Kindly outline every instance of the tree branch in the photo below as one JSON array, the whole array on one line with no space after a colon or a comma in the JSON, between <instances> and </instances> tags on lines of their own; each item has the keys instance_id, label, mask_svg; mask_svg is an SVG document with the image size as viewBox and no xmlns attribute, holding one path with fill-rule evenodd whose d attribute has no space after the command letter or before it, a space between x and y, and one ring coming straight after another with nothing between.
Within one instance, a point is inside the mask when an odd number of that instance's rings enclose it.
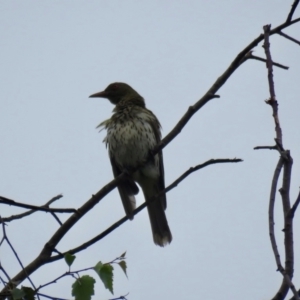
<instances>
[{"instance_id":1,"label":"tree branch","mask_svg":"<svg viewBox=\"0 0 300 300\"><path fill-rule=\"evenodd\" d=\"M76 213L76 209L72 208L63 208L65 209L57 208L49 208L45 206L47 206L47 202L45 205L41 206L37 206L23 203L14 201L14 200L9 199L2 196L0 196L0 204L5 204L13 206L25 208L33 210L33 212L36 211L52 212L61 213ZM62 195L59 195L50 200L50 203L62 197ZM55 200L52 199L56 198L55 199ZM31 211L30 214L32 213Z\"/></svg>"},{"instance_id":2,"label":"tree branch","mask_svg":"<svg viewBox=\"0 0 300 300\"><path fill-rule=\"evenodd\" d=\"M292 5L291 9L286 20L287 23L291 22L293 15L296 9L298 4L299 4L299 0L295 0L293 4Z\"/></svg>"},{"instance_id":3,"label":"tree branch","mask_svg":"<svg viewBox=\"0 0 300 300\"><path fill-rule=\"evenodd\" d=\"M278 103L276 99L274 83L273 78L273 70L272 66L273 64L270 51L269 35L270 33L270 25L266 25L262 28L264 28L265 37L265 41L263 46L265 50L266 55L267 63L266 63L268 71L268 81L269 85L270 97L266 102L268 104L272 107L273 113L273 117L275 122L275 126L276 138L279 144L283 147L282 135L282 131L280 125L278 114Z\"/></svg>"},{"instance_id":4,"label":"tree branch","mask_svg":"<svg viewBox=\"0 0 300 300\"><path fill-rule=\"evenodd\" d=\"M27 273L17 253L7 236L5 227L5 223L2 222L2 226L3 238L1 242L4 241L6 241L20 265L22 269L22 272L24 272L25 279L26 277L34 289L36 288L33 282L29 276L30 274ZM3 272L3 267L2 270ZM1 220L1 216L0 218Z\"/></svg>"},{"instance_id":5,"label":"tree branch","mask_svg":"<svg viewBox=\"0 0 300 300\"><path fill-rule=\"evenodd\" d=\"M277 147L281 154L281 157L274 174L272 185L269 208L269 224L270 238L278 269L283 276L282 284L273 299L274 300L280 300L285 298L290 287L297 300L299 300L297 292L293 283L292 284L294 261L293 238L293 218L289 218L290 206L290 201L289 197L291 172L293 161L288 150L284 151L282 136L282 131L279 120L278 111L278 103L276 99L274 82L273 79L273 64L270 49L269 37L271 25L266 25L263 27L264 31L264 46L267 61L266 63L268 71L268 78L270 97L266 102L268 104L272 107L275 126L276 137L275 139ZM284 229L285 243L285 268L281 266L280 258L275 239L274 230L274 221L273 214L275 199L275 194L278 177L283 164L284 171L282 188L280 190L282 200L284 216L284 221L285 225Z\"/></svg>"},{"instance_id":6,"label":"tree branch","mask_svg":"<svg viewBox=\"0 0 300 300\"><path fill-rule=\"evenodd\" d=\"M251 53L247 56L250 59L261 61L266 63L267 61L266 59L256 56ZM273 65L280 68L287 70L289 69L289 67L275 62L272 62Z\"/></svg>"},{"instance_id":7,"label":"tree branch","mask_svg":"<svg viewBox=\"0 0 300 300\"><path fill-rule=\"evenodd\" d=\"M257 146L252 149L257 150L266 149L271 150L278 150L277 147L278 146Z\"/></svg>"},{"instance_id":8,"label":"tree branch","mask_svg":"<svg viewBox=\"0 0 300 300\"><path fill-rule=\"evenodd\" d=\"M37 209L33 209L31 210L17 215L13 215L9 217L3 218L0 221L0 225L2 221L3 222L6 223L15 220L20 219L24 217L28 216L38 211ZM40 207L45 208L49 208L49 204L50 205L57 200L58 200L64 196L61 194L59 194L51 199L45 204L42 206ZM51 214L54 214L52 211ZM2 198L0 195L0 199ZM8 200L7 198L4 199ZM14 200L9 200L12 201ZM76 211L75 209L74 211Z\"/></svg>"},{"instance_id":9,"label":"tree branch","mask_svg":"<svg viewBox=\"0 0 300 300\"><path fill-rule=\"evenodd\" d=\"M292 37L291 37L288 35L280 31L279 33L278 31L278 34L284 37L289 40L290 40L299 45L300 45L300 41L297 40Z\"/></svg>"},{"instance_id":10,"label":"tree branch","mask_svg":"<svg viewBox=\"0 0 300 300\"><path fill-rule=\"evenodd\" d=\"M51 262L56 261L63 258L66 253L74 254L79 252L89 247L105 237L106 236L128 220L128 216L125 216L104 231L90 240L75 248L51 257L47 262L47 263ZM203 168L210 165L220 163L234 163L241 162L241 159L212 159L203 163L191 168L185 172L171 184L166 188L162 191L160 191L157 195L153 197L153 201L159 198L161 194L168 192L174 188L187 177L194 172ZM148 204L148 202L144 202L144 203L134 210L133 214L136 215L145 208Z\"/></svg>"},{"instance_id":11,"label":"tree branch","mask_svg":"<svg viewBox=\"0 0 300 300\"><path fill-rule=\"evenodd\" d=\"M299 191L298 196L289 213L290 213L291 217L293 218L297 208L300 202L300 193Z\"/></svg>"},{"instance_id":12,"label":"tree branch","mask_svg":"<svg viewBox=\"0 0 300 300\"><path fill-rule=\"evenodd\" d=\"M240 52L225 71L214 83L205 94L201 99L192 106L190 106L188 110L176 125L173 129L153 150L154 155L161 150L168 144L180 133L183 128L195 113L210 100L215 97L216 92L222 87L229 78L236 70L237 68L247 60L247 54L255 47L264 39L264 35L262 33ZM292 21L286 22L278 26L269 32L269 35L277 34L279 32L283 29L292 25L300 21L300 17Z\"/></svg>"}]
</instances>

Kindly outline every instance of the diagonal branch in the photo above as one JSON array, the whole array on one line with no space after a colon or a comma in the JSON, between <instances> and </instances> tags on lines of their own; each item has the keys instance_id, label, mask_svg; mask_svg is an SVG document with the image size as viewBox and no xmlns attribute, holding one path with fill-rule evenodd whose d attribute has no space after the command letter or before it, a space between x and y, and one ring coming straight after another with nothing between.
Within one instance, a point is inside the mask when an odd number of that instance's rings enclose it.
<instances>
[{"instance_id":1,"label":"diagonal branch","mask_svg":"<svg viewBox=\"0 0 300 300\"><path fill-rule=\"evenodd\" d=\"M256 56L251 53L247 56L250 59L252 59L264 62L265 62L266 64L267 60L258 56ZM290 68L288 67L283 65L275 62L272 62L273 65L280 68L287 70Z\"/></svg>"},{"instance_id":2,"label":"diagonal branch","mask_svg":"<svg viewBox=\"0 0 300 300\"><path fill-rule=\"evenodd\" d=\"M8 238L7 234L6 233L5 224L6 223L2 222L2 227L3 237L2 241L6 241L13 253L22 269L22 272L24 272L26 277L34 289L36 289L36 288L28 273L26 271L21 260L18 255L12 244ZM0 218L1 220L1 215ZM2 270L3 272L3 269Z\"/></svg>"},{"instance_id":3,"label":"diagonal branch","mask_svg":"<svg viewBox=\"0 0 300 300\"><path fill-rule=\"evenodd\" d=\"M51 257L46 263L56 261L63 258L66 253L74 254L79 252L89 247L105 237L106 236L128 220L129 218L125 216L104 231L90 240L79 246L75 248ZM190 168L179 177L171 184L162 191L159 192L153 199L154 201L159 198L161 194L168 192L174 188L187 177L191 174L205 167L213 164L224 163L237 163L243 161L240 159L210 159L204 163ZM148 202L144 202L144 203L134 210L133 214L136 215L145 208L148 204Z\"/></svg>"},{"instance_id":4,"label":"diagonal branch","mask_svg":"<svg viewBox=\"0 0 300 300\"><path fill-rule=\"evenodd\" d=\"M192 106L190 106L188 110L176 125L173 129L153 150L153 154L157 153L161 150L168 144L180 133L183 128L195 113L210 100L215 97L216 92L224 85L229 78L236 70L242 64L248 59L247 54L262 41L264 40L264 36L265 35L261 34L255 39L240 52L225 71L213 84L200 100L199 100ZM269 35L277 34L279 32L283 29L290 26L295 23L300 22L300 18L295 19L295 20L281 24L269 32Z\"/></svg>"},{"instance_id":5,"label":"diagonal branch","mask_svg":"<svg viewBox=\"0 0 300 300\"><path fill-rule=\"evenodd\" d=\"M293 15L299 3L299 0L294 0L294 3L293 3L290 11L286 20L286 22L291 22Z\"/></svg>"},{"instance_id":6,"label":"diagonal branch","mask_svg":"<svg viewBox=\"0 0 300 300\"><path fill-rule=\"evenodd\" d=\"M300 193L299 191L298 196L289 213L290 213L291 217L293 218L300 202Z\"/></svg>"},{"instance_id":7,"label":"diagonal branch","mask_svg":"<svg viewBox=\"0 0 300 300\"><path fill-rule=\"evenodd\" d=\"M290 40L299 45L300 45L300 41L297 40L292 37L291 37L288 35L280 31L279 33L278 31L278 34L284 37L289 40Z\"/></svg>"}]
</instances>

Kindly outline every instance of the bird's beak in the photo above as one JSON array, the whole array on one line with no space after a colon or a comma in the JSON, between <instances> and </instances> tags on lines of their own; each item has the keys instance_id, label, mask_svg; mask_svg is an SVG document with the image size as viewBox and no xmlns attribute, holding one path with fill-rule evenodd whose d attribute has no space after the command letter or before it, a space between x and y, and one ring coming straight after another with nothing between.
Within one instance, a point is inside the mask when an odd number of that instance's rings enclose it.
<instances>
[{"instance_id":1,"label":"bird's beak","mask_svg":"<svg viewBox=\"0 0 300 300\"><path fill-rule=\"evenodd\" d=\"M96 93L89 96L89 98L94 98L98 97L103 98L107 98L108 94L106 91L103 91Z\"/></svg>"}]
</instances>

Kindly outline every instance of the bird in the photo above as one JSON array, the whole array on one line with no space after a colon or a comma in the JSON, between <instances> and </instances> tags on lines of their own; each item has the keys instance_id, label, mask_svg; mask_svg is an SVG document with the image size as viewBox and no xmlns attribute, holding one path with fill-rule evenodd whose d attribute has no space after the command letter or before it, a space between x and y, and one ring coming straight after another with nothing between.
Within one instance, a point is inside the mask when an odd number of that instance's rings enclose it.
<instances>
[{"instance_id":1,"label":"bird","mask_svg":"<svg viewBox=\"0 0 300 300\"><path fill-rule=\"evenodd\" d=\"M100 123L97 128L106 129L107 134L103 142L105 142L107 146L114 177L116 177L125 171L126 177L118 184L118 189L126 215L131 221L134 216L133 212L136 207L135 195L139 192L138 184L143 192L147 206L152 232L154 243L159 246L163 247L171 243L172 236L165 213L167 207L166 194L162 193L154 200L154 196L165 189L163 157L162 150L155 155L151 155L151 150L161 141L161 126L156 116L146 107L144 98L128 84L121 82L115 82L110 84L102 91L88 96L91 98L106 98L115 106L111 118Z\"/></svg>"}]
</instances>

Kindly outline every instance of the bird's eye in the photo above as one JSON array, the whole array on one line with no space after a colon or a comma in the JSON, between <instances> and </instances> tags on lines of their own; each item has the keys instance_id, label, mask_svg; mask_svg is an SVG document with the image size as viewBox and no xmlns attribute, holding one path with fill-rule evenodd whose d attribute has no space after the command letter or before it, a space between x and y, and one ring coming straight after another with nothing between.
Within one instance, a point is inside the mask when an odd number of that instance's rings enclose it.
<instances>
[{"instance_id":1,"label":"bird's eye","mask_svg":"<svg viewBox=\"0 0 300 300\"><path fill-rule=\"evenodd\" d=\"M112 89L115 90L119 89L118 88L118 86L119 85L116 84L112 85Z\"/></svg>"}]
</instances>

